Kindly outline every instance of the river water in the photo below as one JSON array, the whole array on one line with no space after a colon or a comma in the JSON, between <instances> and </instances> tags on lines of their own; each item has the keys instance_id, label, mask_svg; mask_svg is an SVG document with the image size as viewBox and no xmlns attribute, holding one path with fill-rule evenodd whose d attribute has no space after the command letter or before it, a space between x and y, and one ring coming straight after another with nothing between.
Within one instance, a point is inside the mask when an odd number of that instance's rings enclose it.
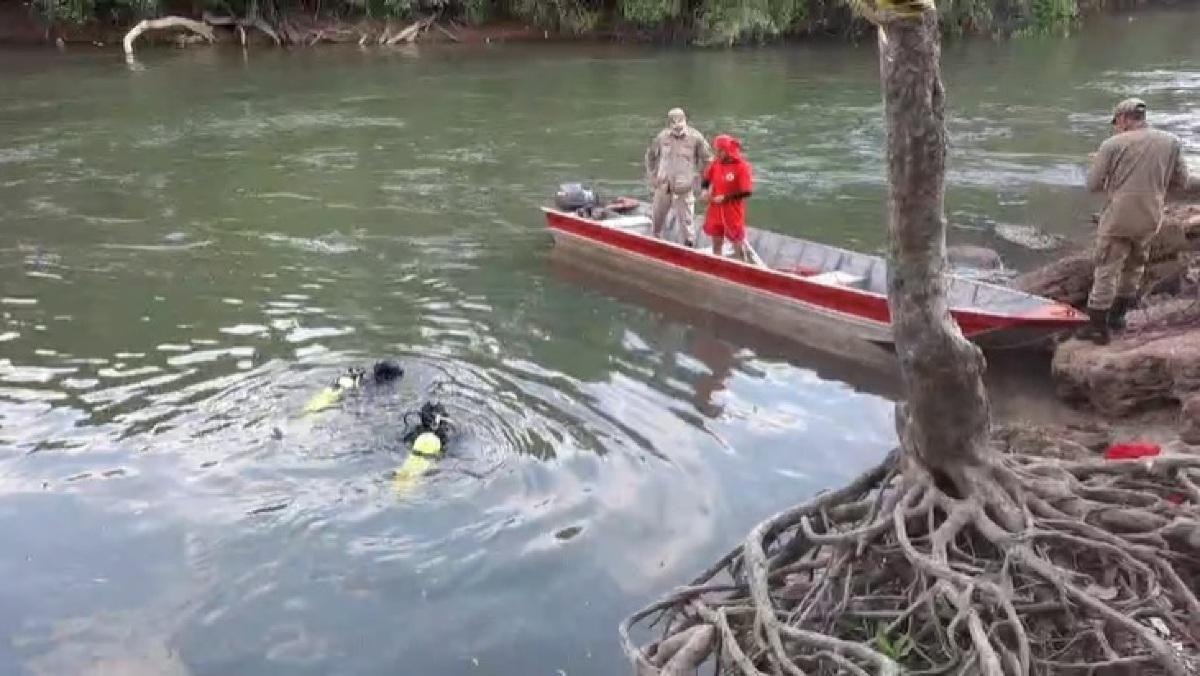
<instances>
[{"instance_id":1,"label":"river water","mask_svg":"<svg viewBox=\"0 0 1200 676\"><path fill-rule=\"evenodd\" d=\"M0 632L0 674L616 674L625 668L614 637L617 619L693 574L762 517L860 472L894 444L889 378L654 299L555 261L537 209L560 180L593 179L611 193L638 191L643 148L671 105L685 105L702 131L740 134L759 177L751 220L774 229L872 251L883 245L880 103L872 48L830 45L695 53L619 47L507 46L392 51L148 50L132 65L112 51L6 52L0 56ZM995 238L996 224L1030 223L1083 242L1092 203L1081 192L1082 160L1107 133L1108 109L1124 95L1144 95L1158 121L1200 151L1200 14L1145 13L1096 21L1084 34L1068 39L952 43L944 49L953 141L948 203L954 241L992 245L1018 268L1043 258ZM398 464L402 413L431 397L444 401L461 432L439 474L399 492L387 477ZM409 373L398 386L351 397L337 410L299 418L304 401L346 367L387 356L402 360Z\"/></svg>"}]
</instances>

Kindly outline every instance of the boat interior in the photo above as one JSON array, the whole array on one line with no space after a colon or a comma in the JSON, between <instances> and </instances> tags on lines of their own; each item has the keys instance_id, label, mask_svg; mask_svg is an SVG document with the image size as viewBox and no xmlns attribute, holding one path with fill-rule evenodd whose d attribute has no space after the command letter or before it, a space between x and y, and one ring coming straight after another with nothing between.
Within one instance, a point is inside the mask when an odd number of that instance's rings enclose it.
<instances>
[{"instance_id":1,"label":"boat interior","mask_svg":"<svg viewBox=\"0 0 1200 676\"><path fill-rule=\"evenodd\" d=\"M747 228L747 238L755 263L777 271L797 275L818 283L852 288L880 295L887 294L887 263L883 258L763 230ZM972 309L1001 314L1024 314L1053 302L999 285L953 276L948 293L951 307ZM624 214L606 214L598 222L606 226L649 236L652 232L649 205L643 202L636 209ZM698 237L697 250L706 253L710 251L712 245L697 224ZM675 242L678 238L672 218L664 229L664 237ZM733 247L727 243L722 255L734 257Z\"/></svg>"}]
</instances>

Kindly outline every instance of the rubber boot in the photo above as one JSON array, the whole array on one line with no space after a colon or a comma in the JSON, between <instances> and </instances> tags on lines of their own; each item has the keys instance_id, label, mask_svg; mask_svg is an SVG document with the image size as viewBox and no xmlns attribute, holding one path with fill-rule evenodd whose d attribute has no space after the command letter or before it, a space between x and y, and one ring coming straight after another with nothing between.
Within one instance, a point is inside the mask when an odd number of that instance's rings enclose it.
<instances>
[{"instance_id":1,"label":"rubber boot","mask_svg":"<svg viewBox=\"0 0 1200 676\"><path fill-rule=\"evenodd\" d=\"M1097 345L1107 345L1110 341L1111 335L1109 321L1110 310L1099 310L1088 308L1087 313L1090 320L1089 324L1081 328L1075 336L1081 340L1088 340Z\"/></svg>"},{"instance_id":2,"label":"rubber boot","mask_svg":"<svg viewBox=\"0 0 1200 676\"><path fill-rule=\"evenodd\" d=\"M1118 331L1123 330L1127 327L1126 316L1127 312L1136 305L1136 298L1129 298L1117 297L1108 315L1108 322L1110 329Z\"/></svg>"}]
</instances>

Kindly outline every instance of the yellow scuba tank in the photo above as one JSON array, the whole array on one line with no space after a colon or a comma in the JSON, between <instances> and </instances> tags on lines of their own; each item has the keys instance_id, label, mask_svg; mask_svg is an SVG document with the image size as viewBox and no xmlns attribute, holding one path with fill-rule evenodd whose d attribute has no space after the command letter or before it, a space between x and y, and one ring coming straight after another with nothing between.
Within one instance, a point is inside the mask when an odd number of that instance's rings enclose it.
<instances>
[{"instance_id":1,"label":"yellow scuba tank","mask_svg":"<svg viewBox=\"0 0 1200 676\"><path fill-rule=\"evenodd\" d=\"M394 472L393 479L394 485L398 490L409 486L435 466L436 462L442 455L443 447L441 439L435 434L431 432L425 432L417 436L404 463Z\"/></svg>"},{"instance_id":2,"label":"yellow scuba tank","mask_svg":"<svg viewBox=\"0 0 1200 676\"><path fill-rule=\"evenodd\" d=\"M347 390L357 388L361 383L364 373L361 369L352 369L346 374L338 377L334 383L314 395L306 404L303 409L303 414L309 414L321 411L336 405Z\"/></svg>"},{"instance_id":3,"label":"yellow scuba tank","mask_svg":"<svg viewBox=\"0 0 1200 676\"><path fill-rule=\"evenodd\" d=\"M341 389L333 386L325 388L313 396L306 404L303 409L303 413L308 414L314 413L334 406L340 400L341 394Z\"/></svg>"}]
</instances>

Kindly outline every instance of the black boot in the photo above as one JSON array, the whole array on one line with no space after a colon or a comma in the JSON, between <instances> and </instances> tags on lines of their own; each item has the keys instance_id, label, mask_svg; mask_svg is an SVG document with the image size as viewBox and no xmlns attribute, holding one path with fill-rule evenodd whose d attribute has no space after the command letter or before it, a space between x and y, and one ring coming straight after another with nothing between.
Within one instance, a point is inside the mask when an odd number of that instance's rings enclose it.
<instances>
[{"instance_id":1,"label":"black boot","mask_svg":"<svg viewBox=\"0 0 1200 676\"><path fill-rule=\"evenodd\" d=\"M1120 331L1125 329L1127 324L1125 317L1128 311L1136 306L1136 298L1131 298L1117 297L1108 315L1108 324L1111 329Z\"/></svg>"},{"instance_id":2,"label":"black boot","mask_svg":"<svg viewBox=\"0 0 1200 676\"><path fill-rule=\"evenodd\" d=\"M1099 310L1088 308L1087 313L1091 322L1080 329L1076 336L1079 340L1088 340L1098 345L1107 345L1111 337L1109 322L1109 310Z\"/></svg>"}]
</instances>

